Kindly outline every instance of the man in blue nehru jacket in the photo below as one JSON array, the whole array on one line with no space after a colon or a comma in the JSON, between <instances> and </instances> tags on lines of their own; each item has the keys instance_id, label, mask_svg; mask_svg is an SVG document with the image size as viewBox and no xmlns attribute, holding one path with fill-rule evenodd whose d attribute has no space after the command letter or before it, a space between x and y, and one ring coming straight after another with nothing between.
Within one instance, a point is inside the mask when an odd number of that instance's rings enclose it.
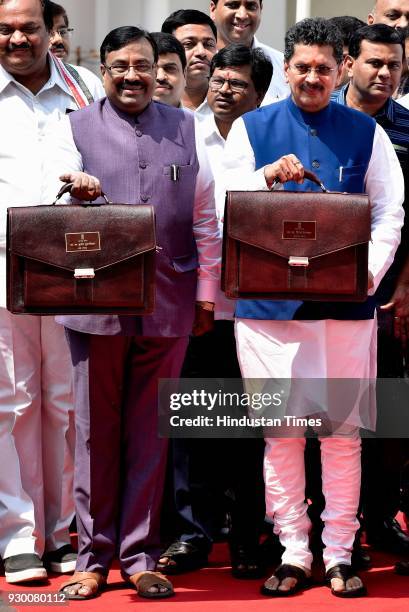
<instances>
[{"instance_id":1,"label":"man in blue nehru jacket","mask_svg":"<svg viewBox=\"0 0 409 612\"><path fill-rule=\"evenodd\" d=\"M165 577L154 571L159 554L159 519L168 441L158 437L157 424L158 380L179 377L189 333L204 334L212 325L214 298L218 284L220 241L214 207L213 178L196 130L194 114L152 101L156 80L157 46L150 34L135 27L120 27L107 34L101 48L101 68L107 97L91 107L89 113L72 113L54 137L58 144L56 160L63 181L74 181L73 196L86 199L100 195L98 177L105 192L113 202L152 204L155 209L158 244L162 247L157 255L156 304L153 314L144 317L122 316L69 316L58 319L65 325L73 363L77 437L75 479L75 496L79 541L78 560L74 577L63 588L68 598L85 599L95 596L103 588L114 556L118 554L122 575L144 597L165 597L173 594L172 585ZM169 171L176 164L180 170L175 178Z\"/></svg>"},{"instance_id":2,"label":"man in blue nehru jacket","mask_svg":"<svg viewBox=\"0 0 409 612\"><path fill-rule=\"evenodd\" d=\"M234 123L227 140L225 161L228 187L235 189L270 189L277 178L285 189L303 191L320 189L311 183L304 183L304 168L312 169L329 190L356 193L367 192L371 203L372 240L369 247L369 293L373 294L391 262L398 244L403 220L403 178L397 157L385 132L371 117L331 102L330 97L341 70L342 40L336 27L320 18L302 20L287 31L285 49L285 72L292 92L289 98L245 115ZM243 379L373 379L376 375L376 332L374 297L369 297L365 303L306 302L296 301L240 301L236 310L236 340ZM333 436L321 436L322 481L326 505L321 517L325 524L322 536L324 547L323 555L327 583L334 595L341 597L357 597L365 594L365 587L351 569L351 553L358 522L356 518L360 491L360 459L359 416L352 411L349 419L335 429ZM284 548L282 564L264 584L261 592L270 596L290 595L309 584L312 558L308 538L310 523L305 502L304 435L288 438L267 438L264 465L266 493L266 509ZM299 410L300 406L294 402L293 409Z\"/></svg>"}]
</instances>

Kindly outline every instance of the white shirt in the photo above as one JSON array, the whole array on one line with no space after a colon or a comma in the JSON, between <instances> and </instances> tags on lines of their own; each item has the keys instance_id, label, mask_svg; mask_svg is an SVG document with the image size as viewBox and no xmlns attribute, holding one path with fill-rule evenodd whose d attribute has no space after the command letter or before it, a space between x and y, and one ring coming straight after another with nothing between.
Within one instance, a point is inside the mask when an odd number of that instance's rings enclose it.
<instances>
[{"instance_id":1,"label":"white shirt","mask_svg":"<svg viewBox=\"0 0 409 612\"><path fill-rule=\"evenodd\" d=\"M385 273L391 264L400 239L400 230L403 224L404 214L402 204L404 197L404 182L399 162L390 140L383 128L377 124L375 130L372 154L369 163L365 178L365 190L369 197L371 205L371 241L369 245L369 256L368 267L374 278L374 288L370 290L368 294L374 294ZM224 163L225 183L228 189L245 190L268 190L264 176L264 168L255 171L255 159L253 149L250 143L243 119L239 118L233 124L226 142Z\"/></svg>"},{"instance_id":2,"label":"white shirt","mask_svg":"<svg viewBox=\"0 0 409 612\"><path fill-rule=\"evenodd\" d=\"M226 191L224 181L224 173L223 169L224 151L226 141L220 133L213 114L209 106L202 112L196 112L196 119L200 129L215 182L215 195L216 213L219 224L220 233L222 234ZM219 287L217 293L215 303L215 320L234 320L235 300L227 299Z\"/></svg>"},{"instance_id":3,"label":"white shirt","mask_svg":"<svg viewBox=\"0 0 409 612\"><path fill-rule=\"evenodd\" d=\"M273 74L269 88L261 105L264 106L275 102L288 96L290 92L289 87L286 81L284 70L284 58L283 53L258 41L256 37L254 37L252 49L260 48L271 61L273 66Z\"/></svg>"},{"instance_id":4,"label":"white shirt","mask_svg":"<svg viewBox=\"0 0 409 612\"><path fill-rule=\"evenodd\" d=\"M395 101L403 106L408 109L409 109L409 93L401 97L396 99Z\"/></svg>"},{"instance_id":5,"label":"white shirt","mask_svg":"<svg viewBox=\"0 0 409 612\"><path fill-rule=\"evenodd\" d=\"M196 181L193 216L193 230L198 253L199 264L198 283L196 300L214 302L217 291L220 285L221 248L222 243L215 212L214 189L214 180L201 133L196 120L195 127L196 148L199 165L199 170ZM49 130L47 136L47 149L51 152L47 160L46 174L51 178L47 185L52 185L57 181L59 189L62 185L58 180L59 175L67 172L82 171L83 167L81 154L77 149L74 141L69 117L65 117ZM54 190L47 195L52 198Z\"/></svg>"},{"instance_id":6,"label":"white shirt","mask_svg":"<svg viewBox=\"0 0 409 612\"><path fill-rule=\"evenodd\" d=\"M44 196L45 183L44 163L49 153L44 143L45 129L50 120L57 121L65 115L67 109L75 110L78 108L68 87L51 61L51 72L49 80L36 95L18 82L0 66L0 132L1 136L0 151L0 307L5 306L6 296L6 230L7 208L13 206L28 206L52 202ZM80 68L79 72L96 100L104 95L102 84L97 77L88 70ZM48 193L57 194L60 184L56 179L52 186L48 185Z\"/></svg>"}]
</instances>

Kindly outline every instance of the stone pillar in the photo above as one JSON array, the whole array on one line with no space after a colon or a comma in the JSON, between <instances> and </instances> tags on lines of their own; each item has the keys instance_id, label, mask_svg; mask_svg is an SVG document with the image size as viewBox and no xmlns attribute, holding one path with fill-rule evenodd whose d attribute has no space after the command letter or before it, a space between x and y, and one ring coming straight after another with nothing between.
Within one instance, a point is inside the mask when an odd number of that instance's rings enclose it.
<instances>
[{"instance_id":1,"label":"stone pillar","mask_svg":"<svg viewBox=\"0 0 409 612\"><path fill-rule=\"evenodd\" d=\"M282 51L284 47L284 37L287 27L287 0L268 0L263 3L263 7L261 24L256 36L260 41Z\"/></svg>"},{"instance_id":2,"label":"stone pillar","mask_svg":"<svg viewBox=\"0 0 409 612\"><path fill-rule=\"evenodd\" d=\"M159 31L162 23L169 15L172 11L171 0L148 0L143 3L143 17L142 19L144 27L149 31Z\"/></svg>"},{"instance_id":3,"label":"stone pillar","mask_svg":"<svg viewBox=\"0 0 409 612\"><path fill-rule=\"evenodd\" d=\"M96 4L95 11L95 49L99 50L102 42L105 37L112 28L110 20L110 14L111 4L110 0L98 0Z\"/></svg>"},{"instance_id":4,"label":"stone pillar","mask_svg":"<svg viewBox=\"0 0 409 612\"><path fill-rule=\"evenodd\" d=\"M311 0L297 0L296 9L296 22L308 17L311 17Z\"/></svg>"}]
</instances>

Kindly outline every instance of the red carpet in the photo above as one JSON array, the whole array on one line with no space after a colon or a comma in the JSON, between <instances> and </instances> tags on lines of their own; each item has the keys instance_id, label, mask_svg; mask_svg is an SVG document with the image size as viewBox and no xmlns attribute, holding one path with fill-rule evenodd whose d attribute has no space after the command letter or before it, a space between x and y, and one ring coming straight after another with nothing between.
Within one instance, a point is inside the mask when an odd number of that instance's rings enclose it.
<instances>
[{"instance_id":1,"label":"red carpet","mask_svg":"<svg viewBox=\"0 0 409 612\"><path fill-rule=\"evenodd\" d=\"M217 544L211 557L209 567L200 571L178 576L173 579L176 590L176 596L167 600L149 601L139 598L136 593L125 585L116 566L110 573L108 589L98 598L85 602L70 601L68 607L73 610L108 612L118 612L136 610L144 612L153 607L163 612L268 612L285 610L285 612L324 612L330 611L401 612L409 609L409 577L402 577L393 573L393 566L396 559L391 555L372 553L373 566L371 570L362 574L368 589L369 597L346 601L333 597L325 586L318 585L303 593L287 599L270 599L259 594L260 580L252 581L240 581L232 578L227 564L228 556L226 544ZM56 592L65 578L51 576L47 586L36 586L24 587L7 585L2 575L0 581L0 590L4 605L8 598L8 593L20 592L29 593L33 591L45 593ZM21 611L51 610L50 607L36 605L31 607L14 605L10 609ZM0 603L0 612L11 610ZM67 605L51 608L55 610L67 608Z\"/></svg>"}]
</instances>

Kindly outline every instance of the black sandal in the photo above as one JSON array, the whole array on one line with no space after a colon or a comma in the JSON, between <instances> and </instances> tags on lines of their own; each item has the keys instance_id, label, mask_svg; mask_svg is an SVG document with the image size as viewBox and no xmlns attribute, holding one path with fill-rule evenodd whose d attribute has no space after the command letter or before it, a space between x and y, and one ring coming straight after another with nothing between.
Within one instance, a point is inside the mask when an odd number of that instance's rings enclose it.
<instances>
[{"instance_id":1,"label":"black sandal","mask_svg":"<svg viewBox=\"0 0 409 612\"><path fill-rule=\"evenodd\" d=\"M264 568L260 561L258 547L253 546L249 547L242 545L230 545L230 553L232 572L233 577L237 579L256 579L261 578L264 574Z\"/></svg>"},{"instance_id":2,"label":"black sandal","mask_svg":"<svg viewBox=\"0 0 409 612\"><path fill-rule=\"evenodd\" d=\"M310 587L311 585L311 579L309 578L304 570L296 566L289 564L283 564L278 567L274 573L264 584L261 588L261 594L272 597L284 597L291 596ZM285 578L293 578L297 580L297 582L294 586L287 590L272 589L268 587L269 580L274 577L279 579L279 586Z\"/></svg>"},{"instance_id":3,"label":"black sandal","mask_svg":"<svg viewBox=\"0 0 409 612\"><path fill-rule=\"evenodd\" d=\"M173 565L168 563L164 564L159 562L157 564L157 569L167 575L175 575L199 569L206 566L208 561L207 555L195 546L189 543L180 541L176 541L170 545L160 558L166 557L170 561L174 561Z\"/></svg>"},{"instance_id":4,"label":"black sandal","mask_svg":"<svg viewBox=\"0 0 409 612\"><path fill-rule=\"evenodd\" d=\"M346 564L339 564L329 569L325 575L325 579L327 586L331 588L332 595L342 598L349 598L362 597L367 594L367 588L363 585L359 587L351 589L347 589L346 582L353 577L357 577L351 566ZM345 587L344 591L335 591L331 585L331 579L335 578L340 579L344 581Z\"/></svg>"}]
</instances>

